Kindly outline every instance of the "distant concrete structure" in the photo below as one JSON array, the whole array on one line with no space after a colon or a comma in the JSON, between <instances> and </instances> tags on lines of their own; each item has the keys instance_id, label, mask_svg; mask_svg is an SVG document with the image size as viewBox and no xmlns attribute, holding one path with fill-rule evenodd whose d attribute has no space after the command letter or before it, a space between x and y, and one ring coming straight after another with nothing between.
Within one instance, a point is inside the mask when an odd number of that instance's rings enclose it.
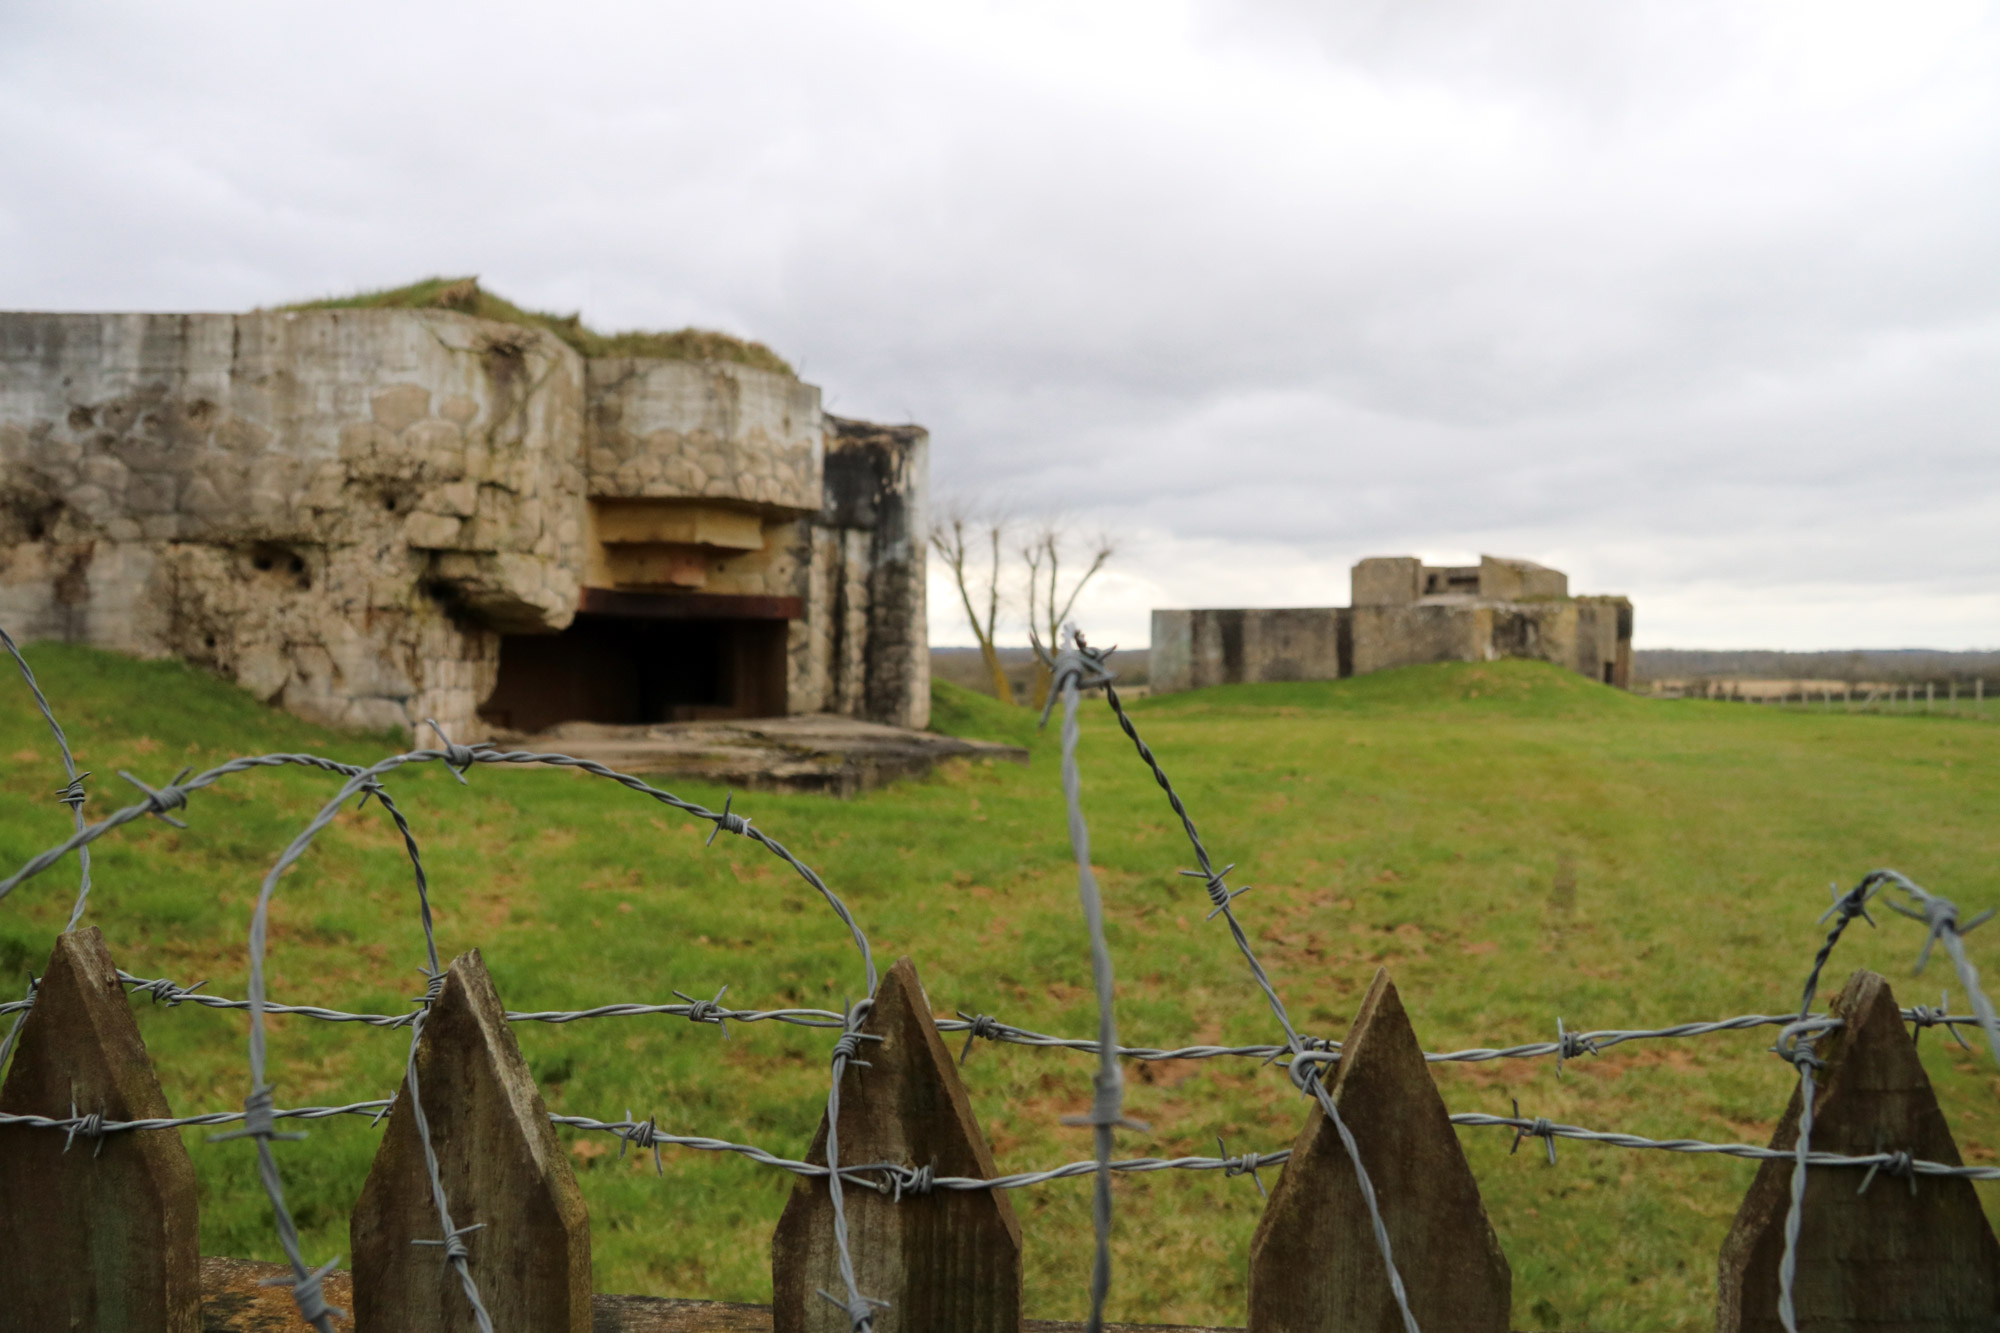
<instances>
[{"instance_id":1,"label":"distant concrete structure","mask_svg":"<svg viewBox=\"0 0 2000 1333\"><path fill-rule=\"evenodd\" d=\"M1413 556L1362 559L1352 570L1352 607L1339 608L1156 610L1152 611L1151 690L1165 693L1232 683L1337 679L1395 667L1442 661L1482 661L1510 657L1546 660L1612 686L1627 688L1631 679L1633 608L1624 596L1570 596L1565 573L1523 560L1483 556L1476 566L1427 566Z\"/></svg>"}]
</instances>

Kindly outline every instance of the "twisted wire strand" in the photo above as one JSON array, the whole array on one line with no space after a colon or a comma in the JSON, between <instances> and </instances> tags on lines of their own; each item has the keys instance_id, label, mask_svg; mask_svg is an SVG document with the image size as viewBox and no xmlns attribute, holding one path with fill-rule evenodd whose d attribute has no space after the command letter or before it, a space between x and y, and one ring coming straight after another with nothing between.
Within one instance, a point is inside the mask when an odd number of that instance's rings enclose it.
<instances>
[{"instance_id":1,"label":"twisted wire strand","mask_svg":"<svg viewBox=\"0 0 2000 1333\"><path fill-rule=\"evenodd\" d=\"M1787 1333L1798 1333L1794 1294L1798 1256L1798 1243L1802 1228L1804 1198L1810 1161L1809 1145L1814 1116L1815 1086L1814 1072L1818 1062L1795 1035L1789 1056L1799 1071L1801 1108L1795 1149L1796 1159L1789 1183L1789 1199L1783 1234L1784 1244L1780 1266L1779 1319ZM1781 1049L1786 1039L1780 1038Z\"/></svg>"},{"instance_id":2,"label":"twisted wire strand","mask_svg":"<svg viewBox=\"0 0 2000 1333\"><path fill-rule=\"evenodd\" d=\"M1103 675L1100 660L1086 656L1082 636L1071 628L1069 648L1053 663L1051 704L1059 693L1063 707L1061 734L1061 778L1066 803L1069 838L1078 869L1078 892L1089 940L1091 967L1099 1018L1099 1066L1094 1078L1093 1105L1085 1120L1092 1126L1096 1166L1093 1200L1094 1249L1087 1332L1101 1333L1110 1283L1110 1233L1112 1221L1111 1162L1114 1128L1124 1123L1122 1070L1117 1055L1113 967L1105 932L1101 894L1090 860L1088 827L1082 811L1080 773L1076 753L1079 737L1080 682Z\"/></svg>"},{"instance_id":3,"label":"twisted wire strand","mask_svg":"<svg viewBox=\"0 0 2000 1333\"><path fill-rule=\"evenodd\" d=\"M1662 1140L1618 1131L1596 1130L1535 1117L1462 1112L1448 1116L1460 1128L1495 1128L1533 1137L1557 1138L1608 1147L1749 1160L1797 1161L1797 1150L1684 1138ZM829 1167L782 1156L758 1146L703 1135L678 1135L659 1130L654 1120L607 1120L551 1113L551 1123L575 1129L608 1133L647 1148L663 1146L742 1156L756 1163L810 1179L828 1176ZM244 1122L246 1112L237 1110L178 1117L118 1121L78 1114L62 1117L0 1112L0 1127L34 1128L86 1137L219 1126ZM1888 1171L1930 1177L2000 1182L2000 1166L1969 1166L1914 1158L1906 1153L1885 1151L1855 1155L1813 1150L1806 1155L1809 1166ZM1234 1155L1115 1159L1108 1165L1113 1172L1147 1172L1172 1169L1219 1170L1230 1176L1287 1162L1290 1149ZM1094 1174L1099 1167L1094 1157L1046 1169L988 1177L933 1176L934 1188L958 1191L1021 1188ZM333 1106L271 1109L271 1119L319 1120L351 1115L379 1122L395 1105L391 1099L374 1099ZM905 1164L845 1164L839 1169L844 1182L888 1191L883 1174L910 1170Z\"/></svg>"},{"instance_id":4,"label":"twisted wire strand","mask_svg":"<svg viewBox=\"0 0 2000 1333\"><path fill-rule=\"evenodd\" d=\"M274 753L234 758L214 768L152 792L146 801L118 809L99 822L82 824L71 837L33 857L0 882L0 900L10 895L20 884L41 874L72 851L87 850L90 845L121 826L159 812L160 796L169 791L182 798L209 787L225 777L262 768L301 766L351 777L367 770L316 755L301 753Z\"/></svg>"},{"instance_id":5,"label":"twisted wire strand","mask_svg":"<svg viewBox=\"0 0 2000 1333\"><path fill-rule=\"evenodd\" d=\"M1976 1020L1996 1061L2000 1063L2000 1018L1979 984L1978 973L1964 951L1963 936L1996 914L1991 908L1961 925L1957 905L1926 890L1902 874L1888 868L1874 871L1863 881L1901 890L1911 899L1914 910L1885 899L1894 912L1923 922L1927 929L1925 942L1913 974L1922 974L1935 943L1942 941L1956 974L1975 1011Z\"/></svg>"},{"instance_id":6,"label":"twisted wire strand","mask_svg":"<svg viewBox=\"0 0 2000 1333\"><path fill-rule=\"evenodd\" d=\"M832 1075L828 1097L826 1149L828 1190L832 1211L837 1267L846 1292L844 1300L822 1290L820 1294L847 1313L853 1333L872 1330L875 1310L887 1308L887 1302L868 1297L861 1292L853 1262L845 1208L843 1177L838 1155L840 1089L849 1063L867 1065L857 1057L861 1040L882 1040L861 1032L861 1025L872 1010L873 998L862 1000L850 1008L831 1060Z\"/></svg>"},{"instance_id":7,"label":"twisted wire strand","mask_svg":"<svg viewBox=\"0 0 2000 1333\"><path fill-rule=\"evenodd\" d=\"M1424 1053L1428 1063L1452 1063L1567 1056L1577 1044L1599 1050L1634 1040L1680 1038L1790 1024L1798 1016L1789 1014L1754 1014L1647 1029L1607 1029L1567 1033L1564 1040ZM507 1021L561 1024L606 1017L663 1016L686 1018L694 1022L773 1022L818 1029L842 1029L844 1020L838 1011L808 1008L764 1010L728 1008L709 1000L662 1004L621 1002L574 1010L506 1010ZM1032 1049L1063 1049L1095 1054L1101 1047L1096 1039L1042 1033L1001 1022L989 1015L966 1016L933 1020L938 1031ZM1289 1047L1276 1044L1194 1044L1175 1047L1117 1046L1119 1058L1146 1061L1176 1061L1234 1057L1269 1062L1289 1055ZM247 999L230 998L182 986L165 978L142 978L120 969L119 978L134 995L146 994L171 1008L184 1003L220 1010L248 1010ZM293 1005L269 1002L265 1012L336 1023L352 1023L393 1029L410 1026L421 1013L420 1008L393 1014L354 1012L313 1005ZM1978 1025L1978 1015L1950 1014L1941 1006L1915 1005L1901 1008L1903 1020L1919 1027ZM32 1009L32 998L0 1003L0 1017ZM1339 1052L1344 1043L1329 1039L1305 1038L1316 1049Z\"/></svg>"},{"instance_id":8,"label":"twisted wire strand","mask_svg":"<svg viewBox=\"0 0 2000 1333\"><path fill-rule=\"evenodd\" d=\"M1480 1113L1455 1113L1450 1116L1451 1123L1466 1128L1503 1128L1538 1136L1547 1136L1627 1149L1654 1150L1693 1155L1720 1156L1759 1161L1767 1160L1798 1161L1797 1149L1776 1149L1764 1145L1713 1142L1695 1139L1660 1140L1619 1132L1597 1130L1517 1116L1498 1116ZM1978 1180L2000 1180L2000 1166L1966 1166L1908 1158L1907 1154L1887 1152L1861 1155L1849 1155L1813 1150L1805 1154L1808 1165L1816 1167L1891 1168L1907 1163L1914 1174Z\"/></svg>"},{"instance_id":9,"label":"twisted wire strand","mask_svg":"<svg viewBox=\"0 0 2000 1333\"><path fill-rule=\"evenodd\" d=\"M248 1112L240 1110L208 1113L182 1117L146 1118L124 1121L98 1119L94 1130L104 1135L128 1132L169 1130L218 1126L243 1122ZM330 1106L270 1110L271 1119L319 1120L344 1115L366 1115L378 1119L394 1105L388 1098ZM0 1126L38 1128L82 1132L86 1116L56 1117L18 1113L0 1113Z\"/></svg>"},{"instance_id":10,"label":"twisted wire strand","mask_svg":"<svg viewBox=\"0 0 2000 1333\"><path fill-rule=\"evenodd\" d=\"M461 1290L470 1306L477 1326L483 1333L493 1333L493 1323L471 1274L469 1255L463 1242L463 1236L483 1223L468 1228L456 1226L444 1189L429 1123L422 1106L417 1065L417 1055L425 1018L429 1016L427 1007L422 1016L412 1023L404 1082L428 1177L434 1208L438 1215L442 1239L435 1241L418 1240L416 1244L435 1244L443 1247L445 1260L457 1275Z\"/></svg>"},{"instance_id":11,"label":"twisted wire strand","mask_svg":"<svg viewBox=\"0 0 2000 1333\"><path fill-rule=\"evenodd\" d=\"M596 1018L659 1015L685 1017L697 1022L731 1021L749 1022L772 1021L814 1028L842 1027L841 1015L833 1011L813 1009L745 1010L715 1007L708 1000L671 1004L617 1003L580 1010L506 1011L507 1021L561 1024ZM172 1008L184 1003L220 1010L248 1010L249 1000L229 998L177 985L169 980L140 978L120 969L119 978L134 995L146 994ZM267 1002L264 1012L336 1023L351 1023L394 1029L412 1025L424 1011L420 1008L395 1014L352 1012L311 1005L292 1005ZM31 1000L0 1003L0 1015L31 1007Z\"/></svg>"},{"instance_id":12,"label":"twisted wire strand","mask_svg":"<svg viewBox=\"0 0 2000 1333\"><path fill-rule=\"evenodd\" d=\"M1800 1080L1801 1111L1795 1148L1796 1159L1789 1185L1789 1201L1783 1229L1784 1245L1779 1267L1778 1319L1787 1333L1797 1333L1794 1295L1814 1111L1814 1072L1820 1063L1813 1054L1810 1042L1828 1024L1811 1019L1811 1009L1825 965L1848 927L1857 918L1875 926L1866 909L1869 898L1876 892L1877 880L1869 875L1844 895L1833 885L1833 902L1820 919L1834 918L1834 924L1817 952L1804 984L1797 1020L1783 1028L1772 1051L1795 1066Z\"/></svg>"},{"instance_id":13,"label":"twisted wire strand","mask_svg":"<svg viewBox=\"0 0 2000 1333\"><path fill-rule=\"evenodd\" d=\"M86 800L82 781L90 774L79 773L66 735L33 672L16 643L4 628L0 626L0 641L15 663L56 742L67 779L66 785L58 792L58 800L69 806L75 828L79 833L87 823L81 810ZM79 852L79 889L64 932L74 930L82 919L92 886L89 855L86 847ZM6 1059L5 1048L0 1048L0 1070L4 1070Z\"/></svg>"},{"instance_id":14,"label":"twisted wire strand","mask_svg":"<svg viewBox=\"0 0 2000 1333\"><path fill-rule=\"evenodd\" d=\"M8 1062L33 1003L38 981L34 976L30 974L23 1000L0 1007L0 1012L14 1011L16 1015L4 1039L0 1039L0 1076L4 1076Z\"/></svg>"},{"instance_id":15,"label":"twisted wire strand","mask_svg":"<svg viewBox=\"0 0 2000 1333\"><path fill-rule=\"evenodd\" d=\"M1573 1058L1579 1048L1595 1052L1630 1041L1694 1037L1797 1022L1796 1013L1754 1014L1647 1029L1608 1029L1566 1033L1562 1040L1424 1053L1427 1063L1462 1063L1547 1057ZM961 1012L960 1018L935 1020L940 1033L967 1033L970 1037L1032 1048L1065 1049L1094 1053L1100 1048L1097 1040L1044 1034L1006 1024L988 1015L968 1017ZM1120 1058L1157 1061L1241 1057L1267 1062L1290 1055L1290 1046L1270 1044L1231 1045L1193 1045L1171 1048L1118 1046ZM1920 1026L1945 1026L1977 1023L1977 1016L1946 1014L1941 1007L1914 1006L1901 1009L1904 1020ZM1344 1044L1336 1040L1302 1037L1309 1050L1338 1053Z\"/></svg>"}]
</instances>

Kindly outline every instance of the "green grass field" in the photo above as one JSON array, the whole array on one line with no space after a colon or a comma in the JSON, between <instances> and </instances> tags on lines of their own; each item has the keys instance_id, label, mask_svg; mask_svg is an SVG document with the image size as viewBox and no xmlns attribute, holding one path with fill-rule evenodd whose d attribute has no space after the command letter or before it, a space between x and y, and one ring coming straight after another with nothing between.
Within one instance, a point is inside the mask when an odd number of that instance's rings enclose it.
<instances>
[{"instance_id":1,"label":"green grass field","mask_svg":"<svg viewBox=\"0 0 2000 1333\"><path fill-rule=\"evenodd\" d=\"M1888 864L1975 911L2000 902L2000 728L1963 719L1832 715L1625 696L1535 663L1418 668L1338 683L1233 688L1141 701L1132 710L1237 883L1256 885L1238 909L1302 1030L1338 1038L1376 967L1388 966L1431 1049L1550 1039L1559 1014L1572 1027L1642 1026L1781 1009L1796 1002L1830 884ZM442 949L481 948L510 1007L553 1008L716 992L743 1006L840 1005L860 984L854 951L832 914L774 857L623 791L565 772L478 769L464 789L434 767L393 780L431 866ZM910 953L939 1013L983 1011L1044 1032L1091 1032L1088 966L1050 739L1028 767L971 765L851 802L757 794L736 803L816 868L854 909L884 963ZM1497 1130L1460 1132L1514 1271L1516 1328L1712 1328L1715 1255L1753 1168L1745 1163L1566 1145L1556 1168ZM1121 1038L1134 1044L1271 1041L1272 1024L1197 882L1178 825L1099 701L1085 712L1084 791L1119 975ZM99 842L93 920L127 970L243 994L248 916L259 878L334 783L290 770L235 776L191 800L185 833L148 820ZM662 1126L802 1153L822 1112L828 1039L772 1024L717 1030L649 1017L521 1029L520 1041L554 1111L611 1118L656 1113ZM590 1209L599 1290L768 1300L768 1240L791 1181L733 1158L670 1153L664 1180L607 1139L566 1135ZM1630 1044L1556 1071L1547 1059L1436 1068L1451 1109L1525 1113L1643 1134L1763 1142L1792 1082L1763 1032ZM155 782L238 753L303 748L367 762L395 741L326 734L187 668L45 645L29 652L93 779L93 813L127 803L120 767ZM344 814L281 886L269 962L274 999L373 1011L407 1009L423 956L408 873L388 822L373 808ZM1133 1320L1241 1322L1245 1252L1261 1203L1249 1180L1169 1173L1119 1180L1113 1315ZM1309 1110L1280 1072L1240 1060L1133 1068L1128 1109L1153 1129L1119 1136L1126 1155L1286 1147ZM981 1045L965 1075L1003 1171L1088 1157L1088 1131L1059 1124L1088 1104L1090 1056ZM387 1096L404 1059L404 1033L277 1019L272 1066L282 1106ZM245 1095L244 1016L139 1001L138 1016L176 1112L235 1108ZM54 749L18 682L0 689L0 861L10 868L67 833ZM1027 1243L1029 1314L1076 1318L1086 1301L1089 1185L1080 1179L1015 1194ZM277 1150L314 1261L346 1252L346 1218L379 1132L354 1119ZM249 1147L188 1138L201 1183L205 1252L275 1257ZM1928 1033L1921 1049L1967 1161L2000 1160L2000 1070ZM76 881L64 864L0 903L0 979L16 993L66 917ZM1881 929L1855 928L1828 971L1831 987L1860 965L1890 976L1903 1003L1935 1002L1949 969L1910 980L1922 930L1880 912ZM1013 740L1028 736L1024 715L945 688L938 726ZM2000 925L1969 937L1974 960L2000 983ZM692 785L683 794L719 806L723 792Z\"/></svg>"}]
</instances>

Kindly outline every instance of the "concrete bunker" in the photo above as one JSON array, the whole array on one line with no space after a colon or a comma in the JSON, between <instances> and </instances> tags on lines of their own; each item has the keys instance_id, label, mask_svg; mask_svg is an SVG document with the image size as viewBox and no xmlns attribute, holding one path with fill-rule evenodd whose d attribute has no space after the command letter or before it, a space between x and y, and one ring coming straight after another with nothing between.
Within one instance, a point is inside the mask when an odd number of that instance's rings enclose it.
<instances>
[{"instance_id":1,"label":"concrete bunker","mask_svg":"<svg viewBox=\"0 0 2000 1333\"><path fill-rule=\"evenodd\" d=\"M819 393L772 356L718 335L584 336L568 324L483 318L474 284L462 283L426 302L214 314L0 314L0 622L22 639L55 638L198 663L313 722L414 733L431 717L458 741L573 722L642 726L822 713L906 728L924 726L930 710L924 575L928 435L921 427L849 421L824 412Z\"/></svg>"},{"instance_id":2,"label":"concrete bunker","mask_svg":"<svg viewBox=\"0 0 2000 1333\"><path fill-rule=\"evenodd\" d=\"M1364 558L1352 568L1352 606L1328 608L1156 610L1152 613L1151 689L1161 693L1229 683L1332 679L1425 662L1490 660L1505 657L1545 660L1617 688L1630 686L1633 616L1631 601L1619 596L1571 596L1565 573L1524 560L1483 556L1477 566L1430 566L1413 557Z\"/></svg>"}]
</instances>

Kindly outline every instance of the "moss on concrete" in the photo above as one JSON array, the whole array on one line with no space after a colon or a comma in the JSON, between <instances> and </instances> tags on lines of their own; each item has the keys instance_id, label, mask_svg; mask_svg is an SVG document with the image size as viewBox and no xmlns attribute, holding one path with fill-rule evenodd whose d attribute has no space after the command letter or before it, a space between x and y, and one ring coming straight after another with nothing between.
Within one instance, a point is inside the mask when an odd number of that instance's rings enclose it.
<instances>
[{"instance_id":1,"label":"moss on concrete","mask_svg":"<svg viewBox=\"0 0 2000 1333\"><path fill-rule=\"evenodd\" d=\"M625 331L605 335L582 324L579 313L563 316L525 309L481 287L475 277L454 278L432 277L401 287L296 303L280 308L290 310L352 309L447 309L486 319L544 330L558 337L585 357L641 357L690 361L725 361L790 375L794 369L766 345L716 331L688 328L675 331Z\"/></svg>"}]
</instances>

